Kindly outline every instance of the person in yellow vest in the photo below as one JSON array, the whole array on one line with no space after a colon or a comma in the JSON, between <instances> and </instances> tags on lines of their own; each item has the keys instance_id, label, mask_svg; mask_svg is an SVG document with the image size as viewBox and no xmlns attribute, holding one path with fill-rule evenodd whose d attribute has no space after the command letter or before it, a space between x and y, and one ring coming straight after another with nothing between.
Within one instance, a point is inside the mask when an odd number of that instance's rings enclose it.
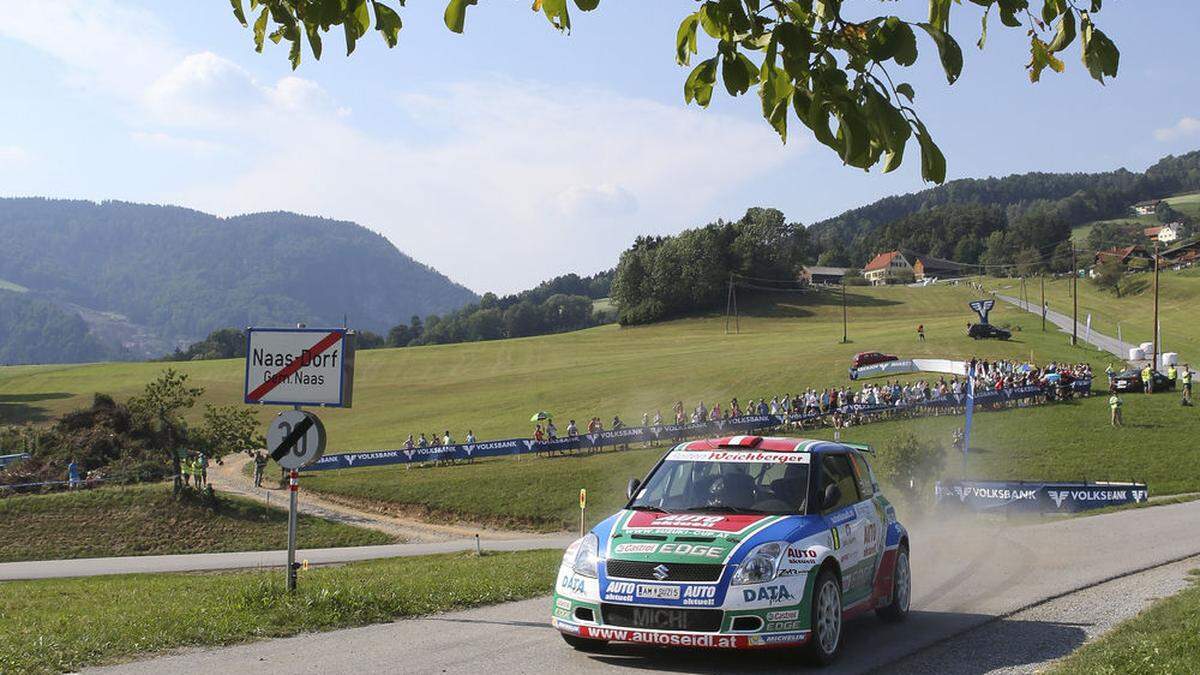
<instances>
[{"instance_id":1,"label":"person in yellow vest","mask_svg":"<svg viewBox=\"0 0 1200 675\"><path fill-rule=\"evenodd\" d=\"M1150 366L1148 364L1142 371L1142 379L1145 393L1153 393L1153 380L1152 376L1153 372Z\"/></svg>"},{"instance_id":2,"label":"person in yellow vest","mask_svg":"<svg viewBox=\"0 0 1200 675\"><path fill-rule=\"evenodd\" d=\"M1192 372L1190 368L1190 365L1185 363L1183 366L1182 382L1183 388L1183 396L1182 400L1184 405L1188 406L1192 405L1191 399L1192 389Z\"/></svg>"},{"instance_id":3,"label":"person in yellow vest","mask_svg":"<svg viewBox=\"0 0 1200 675\"><path fill-rule=\"evenodd\" d=\"M1122 401L1118 394L1114 392L1109 399L1109 405L1111 412L1111 417L1110 422L1113 427L1119 427L1123 426L1123 420L1121 411Z\"/></svg>"},{"instance_id":4,"label":"person in yellow vest","mask_svg":"<svg viewBox=\"0 0 1200 675\"><path fill-rule=\"evenodd\" d=\"M1173 364L1168 367L1167 376L1168 378L1174 385L1177 381L1177 371L1176 366Z\"/></svg>"}]
</instances>

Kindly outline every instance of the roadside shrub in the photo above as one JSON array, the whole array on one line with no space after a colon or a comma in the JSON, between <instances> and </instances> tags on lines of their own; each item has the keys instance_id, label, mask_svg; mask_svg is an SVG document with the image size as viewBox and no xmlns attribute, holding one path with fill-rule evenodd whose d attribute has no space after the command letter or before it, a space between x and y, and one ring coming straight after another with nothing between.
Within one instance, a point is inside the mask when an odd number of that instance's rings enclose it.
<instances>
[{"instance_id":1,"label":"roadside shrub","mask_svg":"<svg viewBox=\"0 0 1200 675\"><path fill-rule=\"evenodd\" d=\"M873 467L879 478L886 483L911 506L920 508L932 501L934 484L941 474L945 463L945 449L940 443L918 439L912 432L904 431L894 437L878 451Z\"/></svg>"}]
</instances>

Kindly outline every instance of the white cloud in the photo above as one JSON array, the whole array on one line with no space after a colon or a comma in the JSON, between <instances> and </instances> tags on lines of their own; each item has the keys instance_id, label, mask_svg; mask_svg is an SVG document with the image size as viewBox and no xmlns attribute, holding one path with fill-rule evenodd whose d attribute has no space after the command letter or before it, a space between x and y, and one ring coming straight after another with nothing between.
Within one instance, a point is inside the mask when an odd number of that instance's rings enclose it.
<instances>
[{"instance_id":1,"label":"white cloud","mask_svg":"<svg viewBox=\"0 0 1200 675\"><path fill-rule=\"evenodd\" d=\"M0 168L10 168L20 166L26 164L30 159L29 153L22 147L11 145L0 145Z\"/></svg>"},{"instance_id":2,"label":"white cloud","mask_svg":"<svg viewBox=\"0 0 1200 675\"><path fill-rule=\"evenodd\" d=\"M477 289L516 290L563 271L592 271L615 263L617 253L639 233L672 231L710 215L717 198L779 165L799 144L784 148L764 125L715 113L623 96L612 91L504 80L463 83L400 97L398 110L410 122L406 138L381 138L361 132L334 112L283 121L292 130L272 136L303 140L261 149L252 169L197 189L184 189L178 197L190 205L230 213L281 208L353 220L385 234L403 250Z\"/></svg>"},{"instance_id":3,"label":"white cloud","mask_svg":"<svg viewBox=\"0 0 1200 675\"><path fill-rule=\"evenodd\" d=\"M1194 117L1186 116L1179 120L1176 124L1170 127L1161 128L1154 130L1154 137L1161 142L1168 142L1198 135L1200 135L1200 119Z\"/></svg>"},{"instance_id":4,"label":"white cloud","mask_svg":"<svg viewBox=\"0 0 1200 675\"><path fill-rule=\"evenodd\" d=\"M172 63L178 56L165 27L153 14L109 0L57 0L53 2L4 2L4 21L0 23L0 35L26 44L53 57L69 68L67 76L69 82L90 92L134 96L144 88L166 64Z\"/></svg>"},{"instance_id":5,"label":"white cloud","mask_svg":"<svg viewBox=\"0 0 1200 675\"><path fill-rule=\"evenodd\" d=\"M130 138L141 146L194 156L207 158L229 150L226 146L207 140L177 136L163 132L134 131L130 133Z\"/></svg>"}]
</instances>

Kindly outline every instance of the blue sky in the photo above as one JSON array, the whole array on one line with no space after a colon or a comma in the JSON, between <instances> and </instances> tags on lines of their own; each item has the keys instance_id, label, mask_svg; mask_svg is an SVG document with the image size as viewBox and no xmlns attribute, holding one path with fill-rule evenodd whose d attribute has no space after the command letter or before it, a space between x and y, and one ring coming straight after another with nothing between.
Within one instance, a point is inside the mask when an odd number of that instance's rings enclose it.
<instances>
[{"instance_id":1,"label":"blue sky","mask_svg":"<svg viewBox=\"0 0 1200 675\"><path fill-rule=\"evenodd\" d=\"M310 57L293 73L280 46L254 54L250 34L233 20L225 0L183 2L96 0L43 3L3 0L5 20L0 26L0 78L6 89L0 110L0 193L181 204L221 215L280 209L353 220L384 234L402 250L476 290L514 291L565 271L589 273L611 266L636 234L668 233L723 217L736 218L750 205L775 206L805 224L884 196L923 188L915 161L890 175L848 168L796 130L785 147L758 115L757 99L717 94L708 111L682 104L685 70L673 64L673 37L680 18L695 5L688 0L604 0L596 13L575 13L573 34L559 35L523 1L487 0L470 11L465 35L450 34L441 23L442 0L409 2L399 45L390 51L372 34L348 60L336 35L329 35L321 63ZM1047 72L1039 85L1027 82L1025 37L993 20L986 50L975 49L980 8L968 3L956 7L954 29L966 53L963 77L947 86L931 43L921 40L918 65L898 74L917 88L917 106L948 158L950 179L1038 170L1073 171L1144 168L1160 156L1200 148L1199 2L1110 0L1096 19L1122 50L1120 77L1103 87L1088 78L1073 47L1062 76ZM919 18L927 3L904 0L877 7Z\"/></svg>"}]
</instances>

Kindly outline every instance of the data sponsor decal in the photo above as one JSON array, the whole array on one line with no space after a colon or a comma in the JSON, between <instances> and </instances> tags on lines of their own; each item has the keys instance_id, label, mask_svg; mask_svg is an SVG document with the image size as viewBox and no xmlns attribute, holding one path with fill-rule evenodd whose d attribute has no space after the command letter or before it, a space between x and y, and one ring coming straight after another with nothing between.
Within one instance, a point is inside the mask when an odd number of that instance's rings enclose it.
<instances>
[{"instance_id":1,"label":"data sponsor decal","mask_svg":"<svg viewBox=\"0 0 1200 675\"><path fill-rule=\"evenodd\" d=\"M584 579L574 575L564 575L560 580L559 586L564 590L575 593L580 594L584 593Z\"/></svg>"},{"instance_id":2,"label":"data sponsor decal","mask_svg":"<svg viewBox=\"0 0 1200 675\"><path fill-rule=\"evenodd\" d=\"M768 602L771 604L777 604L786 601L796 599L786 586L782 585L767 585L756 588L742 589L743 599L746 603L756 602Z\"/></svg>"}]
</instances>

